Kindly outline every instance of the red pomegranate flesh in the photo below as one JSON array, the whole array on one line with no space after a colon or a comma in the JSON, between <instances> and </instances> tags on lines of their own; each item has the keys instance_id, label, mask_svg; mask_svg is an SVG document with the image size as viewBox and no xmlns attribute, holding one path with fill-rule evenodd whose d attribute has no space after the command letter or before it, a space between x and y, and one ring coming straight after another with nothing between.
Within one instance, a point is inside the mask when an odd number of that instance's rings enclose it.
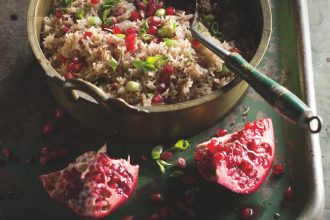
<instances>
[{"instance_id":1,"label":"red pomegranate flesh","mask_svg":"<svg viewBox=\"0 0 330 220\"><path fill-rule=\"evenodd\" d=\"M274 159L275 148L273 127L271 118L264 119L248 123L241 129L233 133L230 133L223 136L214 138L197 146L194 158L197 163L199 173L204 178L211 181L214 181L237 193L244 194L248 194L253 192L261 186L268 174L272 166Z\"/></svg>"},{"instance_id":2,"label":"red pomegranate flesh","mask_svg":"<svg viewBox=\"0 0 330 220\"><path fill-rule=\"evenodd\" d=\"M43 175L39 177L45 189L51 198L65 205L70 208L76 213L81 216L95 218L101 218L110 214L124 203L132 194L136 187L138 177L139 165L131 165L129 160L119 159L111 159L106 154L106 148L102 147L98 152L90 151L78 157L75 162L70 164L62 170L55 172Z\"/></svg>"}]
</instances>

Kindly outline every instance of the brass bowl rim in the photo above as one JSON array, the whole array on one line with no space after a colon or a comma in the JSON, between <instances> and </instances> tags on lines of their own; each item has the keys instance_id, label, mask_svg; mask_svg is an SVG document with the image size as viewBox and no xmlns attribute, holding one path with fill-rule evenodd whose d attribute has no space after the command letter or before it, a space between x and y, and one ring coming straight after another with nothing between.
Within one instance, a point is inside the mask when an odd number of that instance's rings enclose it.
<instances>
[{"instance_id":1,"label":"brass bowl rim","mask_svg":"<svg viewBox=\"0 0 330 220\"><path fill-rule=\"evenodd\" d=\"M176 111L184 109L192 108L213 100L219 97L228 90L242 81L240 77L236 76L233 80L223 87L207 95L191 100L180 103L163 105L155 106L136 106L142 110L146 110L150 113L155 112L169 112ZM27 28L29 40L33 51L37 59L47 74L65 81L65 78L58 73L52 66L48 60L45 56L41 49L37 34L34 25L34 21L36 9L37 4L39 0L30 0L27 17ZM256 66L259 64L267 49L269 44L272 30L272 17L270 5L269 0L259 0L261 7L263 18L263 23L262 34L259 45L250 63L251 65ZM97 86L94 87L98 88Z\"/></svg>"}]
</instances>

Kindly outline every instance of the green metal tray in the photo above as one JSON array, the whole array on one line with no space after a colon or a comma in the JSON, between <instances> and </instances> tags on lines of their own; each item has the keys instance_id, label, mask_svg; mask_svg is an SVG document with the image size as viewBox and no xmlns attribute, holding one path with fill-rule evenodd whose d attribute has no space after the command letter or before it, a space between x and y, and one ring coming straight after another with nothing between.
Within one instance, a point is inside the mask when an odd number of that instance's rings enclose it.
<instances>
[{"instance_id":1,"label":"green metal tray","mask_svg":"<svg viewBox=\"0 0 330 220\"><path fill-rule=\"evenodd\" d=\"M0 34L0 49L5 52L0 61L0 118L0 148L9 147L15 158L0 167L0 220L36 219L81 219L72 212L51 200L41 185L38 176L45 173L61 169L84 151L95 150L105 142L106 138L78 124L67 115L61 120L54 119L52 109L57 105L49 93L41 73L42 69L38 66L30 49L25 31L25 18L28 2L23 0L11 1L0 0L0 17L7 22ZM240 210L245 207L253 207L256 212L255 219L274 219L274 213L279 213L282 219L321 219L324 203L324 193L320 151L318 135L310 135L304 130L288 123L277 115L254 91L250 90L247 95L234 110L215 126L189 139L192 145L189 151L175 154L175 158L182 156L188 161L187 175L196 176L196 168L192 158L194 147L199 143L212 137L218 128L233 130L243 126L245 122L265 117L271 117L274 123L276 142L276 154L275 163L284 163L286 170L285 174L276 178L270 174L265 183L259 190L251 195L237 195L221 187L210 184L198 179L196 184L198 189L196 204L191 208L197 213L197 219L239 219ZM315 109L315 104L306 1L302 0L272 0L273 26L273 34L269 48L259 68L272 78L285 85ZM111 140L107 140L110 156L115 157L126 157L129 153L134 163L140 164L140 175L136 193L128 202L112 215L104 219L121 219L124 215L131 214L138 219L148 219L149 214L159 210L162 206L150 201L149 197L152 192L162 192L166 198L165 205L174 206L184 197L185 189L190 189L181 178L175 179L168 176L171 171L162 176L157 166L151 160L145 161L139 158L143 155L149 155L152 148L158 144L163 144L165 148L171 147L173 143L138 144L130 143L117 143ZM42 146L56 147L63 146L71 150L69 155L46 166L40 166L38 159L38 154ZM43 123L51 119L55 124L55 132L49 135L41 135L40 131ZM290 184L294 189L294 199L288 203L283 202L283 192ZM248 105L250 109L246 117L242 115ZM19 15L16 22L12 14Z\"/></svg>"}]
</instances>

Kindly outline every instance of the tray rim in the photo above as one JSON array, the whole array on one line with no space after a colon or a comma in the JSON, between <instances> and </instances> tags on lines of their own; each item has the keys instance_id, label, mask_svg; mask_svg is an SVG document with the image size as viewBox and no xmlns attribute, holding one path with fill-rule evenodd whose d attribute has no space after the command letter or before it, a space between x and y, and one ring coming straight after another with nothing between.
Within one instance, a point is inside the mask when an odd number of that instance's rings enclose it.
<instances>
[{"instance_id":1,"label":"tray rim","mask_svg":"<svg viewBox=\"0 0 330 220\"><path fill-rule=\"evenodd\" d=\"M297 44L298 64L302 82L305 87L302 92L307 103L311 108L316 115L316 104L313 69L309 23L308 9L307 0L292 0L294 17L295 19L295 29L297 36ZM321 219L322 217L325 205L323 176L322 159L321 152L319 135L317 134L306 133L306 138L307 146L311 152L310 163L311 161L311 169L312 173L310 174L314 184L314 189L312 192L312 197L308 207L299 215L297 219Z\"/></svg>"}]
</instances>

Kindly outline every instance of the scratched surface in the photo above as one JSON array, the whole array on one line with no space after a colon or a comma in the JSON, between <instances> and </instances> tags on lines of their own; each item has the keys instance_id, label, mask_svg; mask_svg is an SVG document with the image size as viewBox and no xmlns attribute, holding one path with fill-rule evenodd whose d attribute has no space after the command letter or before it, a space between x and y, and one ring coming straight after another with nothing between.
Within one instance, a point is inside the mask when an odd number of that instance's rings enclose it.
<instances>
[{"instance_id":1,"label":"scratched surface","mask_svg":"<svg viewBox=\"0 0 330 220\"><path fill-rule=\"evenodd\" d=\"M0 50L2 54L0 58L0 134L1 148L11 148L14 158L11 162L1 158L5 163L0 166L0 220L27 219L80 219L68 210L50 200L38 180L38 175L62 168L80 154L100 146L106 141L105 137L80 125L67 115L61 120L55 119L53 111L57 105L51 96L45 83L41 68L37 65L28 42L25 26L28 1L23 0L11 1L0 0L1 27L0 32ZM262 188L252 195L246 196L235 195L217 186L198 181L200 191L195 209L200 219L236 219L240 209L245 206L255 207L257 219L272 219L275 212L280 213L282 219L295 219L302 211L308 207L311 189L310 179L305 173L309 168L304 162L304 158L310 157L305 147L302 130L285 122L264 102L260 96L250 89L247 95L234 110L215 126L189 139L193 146L208 139L221 127L231 131L240 127L247 121L265 117L272 117L274 124L277 148L275 160L284 164L287 172L279 178L269 177ZM287 86L299 96L300 88L295 46L295 35L293 29L293 20L288 1L274 1L272 5L274 30L269 48L259 68L272 78ZM110 147L110 155L126 157L129 152L134 162L140 164L141 170L138 192L133 198L109 219L119 219L126 214L132 214L143 220L151 212L157 211L159 207L149 201L148 195L154 191L164 192L170 198L167 205L173 205L183 191L178 191L177 195L172 195L170 191L177 192L176 183L169 181L167 175L161 175L154 163L150 161L144 162L140 160L140 155L149 155L152 146L137 146L133 143L117 143L112 140L107 140ZM39 162L39 153L42 146L53 148L63 146L71 151L68 156L42 167ZM326 14L316 15L323 6L330 7L326 1L317 0L312 10L312 38L316 42L323 37L315 32L320 29L326 33L321 27L330 27L325 18ZM326 48L318 44L313 44L315 59L320 59L323 71L316 71L316 82L327 74L326 69L330 64L325 62ZM297 193L293 201L285 206L282 202L282 194L287 185L293 185ZM174 157L184 156L189 161L187 173L195 174L195 168L192 159L193 147L189 151L177 154ZM56 127L54 133L47 135L41 135L41 128L46 121L52 121ZM323 90L317 90L318 102L325 103L329 101ZM322 146L327 145L327 129L322 134ZM325 104L320 110L322 116L326 114ZM242 116L247 107L251 108L246 116ZM174 143L162 143L165 147L169 147ZM329 165L327 156L325 158L325 168ZM322 86L327 87L327 82L323 80ZM326 211L326 219L330 218ZM321 69L316 61L316 67Z\"/></svg>"}]
</instances>

